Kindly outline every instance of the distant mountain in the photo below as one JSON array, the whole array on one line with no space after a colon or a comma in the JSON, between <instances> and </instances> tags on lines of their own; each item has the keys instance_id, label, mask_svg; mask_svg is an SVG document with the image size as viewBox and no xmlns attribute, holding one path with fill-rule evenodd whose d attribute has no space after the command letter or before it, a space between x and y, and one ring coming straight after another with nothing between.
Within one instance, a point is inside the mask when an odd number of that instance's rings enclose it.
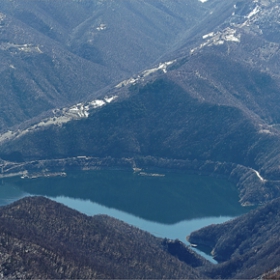
<instances>
[{"instance_id":1,"label":"distant mountain","mask_svg":"<svg viewBox=\"0 0 280 280\"><path fill-rule=\"evenodd\" d=\"M197 267L210 264L181 243L159 238L110 217L100 215L89 217L43 197L28 197L0 209L0 247L1 251L0 266L0 278L19 279L31 278L42 279L63 279L67 278L82 279L141 279L171 279L179 278L200 279L206 277L191 266Z\"/></svg>"},{"instance_id":2,"label":"distant mountain","mask_svg":"<svg viewBox=\"0 0 280 280\"><path fill-rule=\"evenodd\" d=\"M195 232L190 235L189 241L196 244L205 245L210 247L215 258L221 262L212 270L205 273L211 278L216 278L218 274L221 279L256 279L266 272L274 270L274 273L278 271L280 262L279 255L279 232L280 226L279 222L280 204L279 198L264 206L240 217L219 225L211 225Z\"/></svg>"},{"instance_id":3,"label":"distant mountain","mask_svg":"<svg viewBox=\"0 0 280 280\"><path fill-rule=\"evenodd\" d=\"M0 4L0 44L1 70L0 132L26 121L34 119L31 123L49 114L52 109L59 108L90 99L99 95L98 91L113 83L129 77L151 65L170 49L180 38L180 34L191 27L207 13L207 8L196 0L187 1L148 1L83 1L67 0L17 1L3 0Z\"/></svg>"},{"instance_id":4,"label":"distant mountain","mask_svg":"<svg viewBox=\"0 0 280 280\"><path fill-rule=\"evenodd\" d=\"M276 127L279 121L279 68L277 63L280 55L279 50L280 38L278 36L280 29L277 19L279 15L279 7L275 1L240 1L232 6L228 3L226 7L229 15L221 24L218 19L213 18L211 19L207 30L203 29L204 24L203 21L200 29L198 24L196 29L204 31L199 33L193 46L180 49L180 54L188 61L178 71L173 73L172 78L178 82L185 88L191 91L192 95L201 100L217 104L235 106L262 120L266 124ZM190 58L186 55L187 51L191 54ZM217 23L216 27L213 23Z\"/></svg>"}]
</instances>

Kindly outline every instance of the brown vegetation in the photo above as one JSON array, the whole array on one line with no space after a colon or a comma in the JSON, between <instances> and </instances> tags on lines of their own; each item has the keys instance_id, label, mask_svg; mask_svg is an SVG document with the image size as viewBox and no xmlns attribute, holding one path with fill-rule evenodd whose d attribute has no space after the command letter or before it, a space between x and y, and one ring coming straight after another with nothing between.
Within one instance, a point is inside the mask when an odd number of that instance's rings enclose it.
<instances>
[{"instance_id":1,"label":"brown vegetation","mask_svg":"<svg viewBox=\"0 0 280 280\"><path fill-rule=\"evenodd\" d=\"M162 240L118 220L102 215L89 217L43 197L28 197L13 204L0 209L0 278L89 278L93 279L108 278L187 278L203 278L194 268L168 253L167 247L162 244ZM185 251L190 250L185 247Z\"/></svg>"},{"instance_id":2,"label":"brown vegetation","mask_svg":"<svg viewBox=\"0 0 280 280\"><path fill-rule=\"evenodd\" d=\"M211 225L202 229L192 233L189 238L190 242L211 247L214 257L221 263L212 269L207 271L207 275L212 278L245 278L245 279L258 277L264 273L278 267L280 262L280 246L279 237L280 223L279 219L280 211L280 197L267 204L240 217L220 225ZM271 274L266 277L274 277L278 274Z\"/></svg>"}]
</instances>

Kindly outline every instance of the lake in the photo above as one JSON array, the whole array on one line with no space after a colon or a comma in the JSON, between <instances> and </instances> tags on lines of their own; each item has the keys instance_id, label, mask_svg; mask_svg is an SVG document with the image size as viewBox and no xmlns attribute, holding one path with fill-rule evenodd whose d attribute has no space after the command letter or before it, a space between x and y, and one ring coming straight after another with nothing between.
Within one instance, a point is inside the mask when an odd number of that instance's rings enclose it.
<instances>
[{"instance_id":1,"label":"lake","mask_svg":"<svg viewBox=\"0 0 280 280\"><path fill-rule=\"evenodd\" d=\"M32 195L42 195L64 204L88 215L106 214L124 221L149 232L159 237L165 237L173 239L177 238L187 244L186 237L193 231L213 223L221 223L247 212L248 208L241 207L238 201L238 195L235 185L225 179L181 173L168 172L161 176L146 176L150 173L141 175L131 171L98 170L94 171L73 171L65 177L55 177L31 179L22 179L18 177L3 179L0 188L0 205L6 205L25 196ZM207 259L212 258L202 253Z\"/></svg>"}]
</instances>

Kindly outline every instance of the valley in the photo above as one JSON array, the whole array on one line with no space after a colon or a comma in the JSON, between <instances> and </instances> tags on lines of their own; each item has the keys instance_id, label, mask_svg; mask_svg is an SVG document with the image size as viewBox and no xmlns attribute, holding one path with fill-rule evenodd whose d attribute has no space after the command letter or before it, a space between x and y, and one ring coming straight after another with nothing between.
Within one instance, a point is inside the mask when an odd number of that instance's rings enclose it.
<instances>
[{"instance_id":1,"label":"valley","mask_svg":"<svg viewBox=\"0 0 280 280\"><path fill-rule=\"evenodd\" d=\"M273 0L197 0L117 1L113 0L55 1L3 0L0 4L0 175L3 205L0 210L1 227L0 253L4 256L0 262L0 277L25 278L35 277L58 278L218 278L222 279L276 277L280 264L278 250L280 179L280 75L279 70L280 48L279 4ZM186 234L193 245L207 250L219 263L214 265L192 251L185 239ZM68 208L60 202L85 213L94 217L90 217ZM4 197L10 191L13 198ZM129 226L115 217L133 225ZM53 242L47 242L50 234Z\"/></svg>"},{"instance_id":2,"label":"valley","mask_svg":"<svg viewBox=\"0 0 280 280\"><path fill-rule=\"evenodd\" d=\"M62 176L45 176L40 178L33 176L21 178L4 178L0 187L1 195L1 206L6 205L23 197L38 195L44 196L88 215L105 214L118 219L163 238L177 239L186 244L186 238L191 232L209 224L222 222L249 211L250 208L241 207L238 201L237 191L234 185L223 179L213 178L180 172L174 173L170 172L160 173L165 176L141 176L140 172L136 173L131 170L96 170L92 171L73 171ZM210 256L204 256L211 260ZM155 174L144 172L149 175ZM215 192L210 191L215 188Z\"/></svg>"}]
</instances>

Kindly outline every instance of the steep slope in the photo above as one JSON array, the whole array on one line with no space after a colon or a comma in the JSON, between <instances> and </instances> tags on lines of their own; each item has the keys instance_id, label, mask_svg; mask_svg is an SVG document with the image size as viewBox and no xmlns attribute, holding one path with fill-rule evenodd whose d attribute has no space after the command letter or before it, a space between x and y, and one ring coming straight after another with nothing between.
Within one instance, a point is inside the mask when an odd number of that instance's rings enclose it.
<instances>
[{"instance_id":1,"label":"steep slope","mask_svg":"<svg viewBox=\"0 0 280 280\"><path fill-rule=\"evenodd\" d=\"M265 178L279 180L279 171L277 162L279 158L279 148L277 143L279 135L279 116L280 109L279 90L280 86L278 61L279 61L279 26L277 22L280 12L278 4L274 1L263 1L239 1L230 7L231 14L222 24L212 25L219 19L211 18L207 32L197 34L201 44L195 43L191 48L187 47L181 49L180 53L181 57L173 67L177 69L167 73L169 79L173 80L201 102L207 102L215 104L236 107L244 112L254 123L260 134L267 134L259 137L267 139L262 145L267 146L267 141L275 143L265 152L261 152L262 148L258 147L255 151L254 159L255 165L250 166L257 169Z\"/></svg>"},{"instance_id":2,"label":"steep slope","mask_svg":"<svg viewBox=\"0 0 280 280\"><path fill-rule=\"evenodd\" d=\"M227 6L231 12L230 16L224 20L222 24L213 25L213 22L219 21L213 18L207 32L201 28L205 33L200 32L197 37L200 42L199 44L195 43L191 48L187 47L181 49L182 60L185 59L185 65L173 74L173 79L180 82L181 85L189 88L191 83L193 96L206 101L233 106L237 106L244 110L248 109L267 123L276 127L279 120L279 67L277 67L277 62L280 54L279 49L279 41L276 36L270 35L279 33L279 27L277 21L280 11L278 5L273 1L240 1L233 6ZM185 54L189 52L191 56ZM202 85L205 89L201 89ZM208 84L207 88L204 87Z\"/></svg>"},{"instance_id":3,"label":"steep slope","mask_svg":"<svg viewBox=\"0 0 280 280\"><path fill-rule=\"evenodd\" d=\"M279 42L267 27L278 18L279 8L275 1L227 1L211 1L200 4L208 11L207 19L209 23L207 33L204 20L182 34L176 44L181 44L176 53L168 54L169 60L128 79L103 92L104 96L87 102L82 102L71 107L55 111L51 117L27 128L2 134L0 152L2 158L8 160L18 159L27 161L48 159L51 165L56 166L52 159L77 157L81 155L103 159L110 157L122 163L128 158L132 167L134 163L154 166L191 169L197 171L223 175L234 181L239 189L242 205L257 204L279 196L279 167L280 153L278 124L280 108L279 91L280 85L278 70L275 64L279 55ZM9 163L4 163L3 172L9 173ZM29 166L28 163L13 170L22 171ZM228 11L222 18L216 18L220 11ZM189 38L192 31L197 31L197 37Z\"/></svg>"},{"instance_id":4,"label":"steep slope","mask_svg":"<svg viewBox=\"0 0 280 280\"><path fill-rule=\"evenodd\" d=\"M213 248L212 252L215 258L221 262L212 271L208 271L208 276L212 278L218 275L222 278L228 278L247 279L256 278L266 272L278 267L280 263L279 252L279 223L280 199L278 198L264 206L240 217L220 225L212 225L192 233L189 238L190 242L198 244L203 244Z\"/></svg>"},{"instance_id":5,"label":"steep slope","mask_svg":"<svg viewBox=\"0 0 280 280\"><path fill-rule=\"evenodd\" d=\"M1 100L0 104L1 112L0 128L1 130L35 117L52 108L60 107L64 104L68 105L75 102L81 98L85 99L87 95L93 93L108 84L109 80L106 76L104 66L96 65L82 59L76 56L57 43L45 38L45 36L6 15L3 21L0 50L1 62Z\"/></svg>"},{"instance_id":6,"label":"steep slope","mask_svg":"<svg viewBox=\"0 0 280 280\"><path fill-rule=\"evenodd\" d=\"M20 162L18 171L28 169L28 161L50 159L49 163L43 161L37 165L43 168L55 166L54 159L77 157L83 155L89 157L96 157L105 159L109 157L116 159L115 165L119 159L129 158L130 166L134 164L142 166L152 165L153 166L185 168L210 173L226 175L239 183L242 203L258 203L272 198L279 195L277 183L262 178L254 168L261 168L270 157L269 152L275 152L274 157L279 155L278 135L259 133L259 127L252 119L241 110L235 107L201 102L193 98L185 90L165 78L148 83L144 86L131 86L129 98L120 98L106 105L89 110L89 115L78 120L69 122L59 125L44 125L22 133L13 140L5 142L1 148L2 157L7 159L12 158L16 151L19 159L27 161L26 165ZM3 171L8 173L11 168L8 163L4 163Z\"/></svg>"},{"instance_id":7,"label":"steep slope","mask_svg":"<svg viewBox=\"0 0 280 280\"><path fill-rule=\"evenodd\" d=\"M160 239L108 216L97 216L89 217L50 200L40 197L28 197L8 206L0 209L0 241L0 251L1 255L0 264L0 278L38 278L46 278L105 279L116 278L120 279L157 278L161 279L166 278L188 278L193 279L206 278L189 265L172 255L176 255L175 245L185 253L185 261L187 256L191 264L198 266L208 263L186 248L179 244L166 240ZM174 247L171 255L169 252L170 247Z\"/></svg>"},{"instance_id":8,"label":"steep slope","mask_svg":"<svg viewBox=\"0 0 280 280\"><path fill-rule=\"evenodd\" d=\"M198 1L192 0L187 6L184 1L156 1L92 1L52 1L48 0L40 1L15 1L3 0L0 4L0 27L1 37L0 48L1 64L0 68L1 76L0 131L6 130L25 121L36 117L48 110L70 105L98 94L97 91L113 83L130 76L147 67L155 61L171 48L180 32L191 27L205 14L206 10Z\"/></svg>"},{"instance_id":9,"label":"steep slope","mask_svg":"<svg viewBox=\"0 0 280 280\"><path fill-rule=\"evenodd\" d=\"M196 2L191 12L198 21L193 21L185 31L183 1L166 8L169 1L153 3L144 2L143 7L149 7L148 11L164 11L164 15L168 14L174 22L171 29L154 20L141 40L135 37L135 48L140 56L135 57L131 49L125 49L124 45L130 45L130 41L114 41L121 54L121 62L117 62L117 54L109 48L104 48L105 57L98 52L103 51L101 41L112 45L110 38L120 30L107 22L115 17L113 10L125 14L129 10L144 27L147 20L142 11L142 2L137 1L121 6L118 1L100 1L100 14L108 12L107 17L90 16L84 21L75 20L71 30L66 28L69 24L59 23L59 28L67 30L64 36L49 35L55 44L62 45L67 44L66 53L99 69L98 73L110 69L110 81L115 81L116 86L104 89L95 96L85 94L78 104L68 107L64 106L66 98L57 105L63 107L52 112L47 118L22 125L20 129L0 134L0 153L3 176L28 170L61 169L103 166L176 168L226 177L235 182L240 194L240 201L243 205L261 204L279 196L280 172L279 162L280 158L279 126L280 112L279 87L279 7L277 2L272 0L262 0L218 1ZM214 268L201 268L211 278L252 278L279 267L278 232L279 198L250 214L222 225L208 227L192 234L190 242L211 246L217 260L223 262ZM159 64L117 84L118 80L146 67L142 62L142 52L154 39L160 43L154 45L162 52L157 56L148 48L146 54L147 61L167 62ZM160 40L155 34L165 27L167 31L178 30L175 37L170 35L172 43L164 49L166 34ZM29 49L39 51L35 45L17 46L20 51ZM91 43L90 25L98 35ZM88 77L94 74L86 67L82 67ZM69 76L74 88L81 85ZM127 27L130 17L123 20L123 26ZM87 11L76 3L82 11L83 15L87 15ZM84 2L89 12L91 6L90 2ZM128 60L133 60L132 67L128 69ZM20 19L28 25L27 16ZM163 56L163 49L172 51ZM39 30L32 20L33 29ZM15 65L7 63L9 70ZM109 82L105 79L100 88ZM96 50L90 45L96 42ZM137 49L142 42L142 50ZM138 34L132 25L133 33ZM174 27L177 23L182 29ZM175 19L179 12L181 17ZM70 274L76 277L80 274ZM153 18L149 12L149 19Z\"/></svg>"},{"instance_id":10,"label":"steep slope","mask_svg":"<svg viewBox=\"0 0 280 280\"><path fill-rule=\"evenodd\" d=\"M260 69L264 72L273 73L279 76L279 69L277 66L277 59L279 59L279 26L278 22L279 14L279 7L276 1L270 0L249 0L251 1L242 0L240 1L228 1L221 3L213 8L209 7L211 13L198 24L186 31L185 38L181 40L182 48L176 50L176 54L184 53L189 50L191 54L200 53L206 49L216 50L217 54L221 50L226 50L227 55L254 68ZM215 1L208 1L209 3L215 3Z\"/></svg>"}]
</instances>

